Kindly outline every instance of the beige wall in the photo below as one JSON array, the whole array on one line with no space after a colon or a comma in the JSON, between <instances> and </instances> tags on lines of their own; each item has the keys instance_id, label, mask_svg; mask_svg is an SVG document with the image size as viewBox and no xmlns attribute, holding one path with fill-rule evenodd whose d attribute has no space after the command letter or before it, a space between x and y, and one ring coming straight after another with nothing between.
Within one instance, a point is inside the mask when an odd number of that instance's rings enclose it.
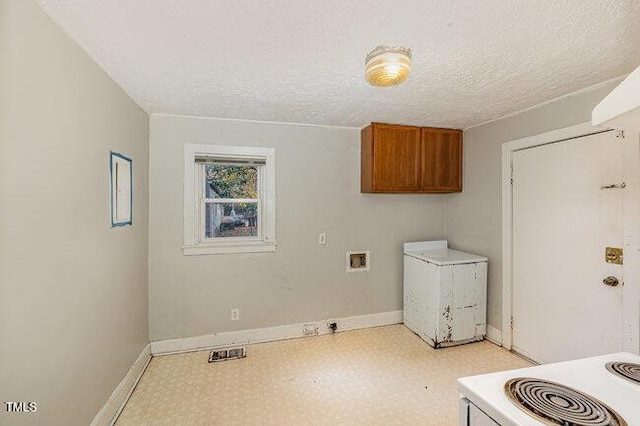
<instances>
[{"instance_id":1,"label":"beige wall","mask_svg":"<svg viewBox=\"0 0 640 426\"><path fill-rule=\"evenodd\" d=\"M148 342L148 116L73 42L54 24L32 0L0 0L0 218L0 404L0 424L88 425L96 415ZM134 226L110 229L109 168L109 150L122 152L133 159L134 187ZM36 401L38 410L35 414L6 414L4 401Z\"/></svg>"},{"instance_id":2,"label":"beige wall","mask_svg":"<svg viewBox=\"0 0 640 426\"><path fill-rule=\"evenodd\" d=\"M359 192L359 155L360 137L357 129L259 123L238 121L152 115L150 157L150 327L151 341L320 320L329 318L385 312L402 309L402 245L405 241L442 238L444 226L444 195L366 195ZM277 233L278 247L276 253L191 256L183 256L181 247L183 239L183 149L185 143L259 146L274 147L276 151ZM371 250L371 272L345 273L345 253L349 250ZM240 321L230 322L230 308L240 307ZM327 246L319 246L317 242L319 232L327 232Z\"/></svg>"},{"instance_id":3,"label":"beige wall","mask_svg":"<svg viewBox=\"0 0 640 426\"><path fill-rule=\"evenodd\" d=\"M501 145L506 142L589 121L593 107L615 87L616 83L610 83L596 89L575 94L510 117L469 129L464 132L464 193L448 195L446 218L446 235L452 247L486 255L489 259L488 294L488 324L500 330L501 326L502 281L501 244Z\"/></svg>"}]
</instances>

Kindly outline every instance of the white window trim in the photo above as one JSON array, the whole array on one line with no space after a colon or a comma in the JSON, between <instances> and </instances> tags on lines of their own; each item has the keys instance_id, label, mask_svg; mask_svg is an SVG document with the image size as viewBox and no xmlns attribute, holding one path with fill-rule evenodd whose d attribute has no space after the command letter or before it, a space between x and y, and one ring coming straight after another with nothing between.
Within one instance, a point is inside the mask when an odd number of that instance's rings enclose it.
<instances>
[{"instance_id":1,"label":"white window trim","mask_svg":"<svg viewBox=\"0 0 640 426\"><path fill-rule=\"evenodd\" d=\"M276 250L275 227L276 220L275 213L275 148L209 145L199 144L185 144L184 153L184 203L183 207L184 221L184 240L183 251L184 255L195 255L241 253L271 252ZM235 239L231 241L200 242L200 225L199 218L200 200L196 195L197 169L195 161L196 157L203 155L227 156L231 158L264 158L265 162L260 191L260 196L262 200L262 213L260 218L262 230L260 239L245 240L241 241Z\"/></svg>"}]
</instances>

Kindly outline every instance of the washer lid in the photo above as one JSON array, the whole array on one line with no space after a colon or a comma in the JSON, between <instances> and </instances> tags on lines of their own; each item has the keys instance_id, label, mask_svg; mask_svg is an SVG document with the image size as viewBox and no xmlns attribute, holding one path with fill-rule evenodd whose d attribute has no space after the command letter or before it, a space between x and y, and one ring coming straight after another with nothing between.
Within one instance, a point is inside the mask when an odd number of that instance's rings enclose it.
<instances>
[{"instance_id":1,"label":"washer lid","mask_svg":"<svg viewBox=\"0 0 640 426\"><path fill-rule=\"evenodd\" d=\"M486 262L489 260L485 257L450 249L438 249L434 250L410 250L405 252L406 255L440 266L445 265L461 264L470 263Z\"/></svg>"}]
</instances>

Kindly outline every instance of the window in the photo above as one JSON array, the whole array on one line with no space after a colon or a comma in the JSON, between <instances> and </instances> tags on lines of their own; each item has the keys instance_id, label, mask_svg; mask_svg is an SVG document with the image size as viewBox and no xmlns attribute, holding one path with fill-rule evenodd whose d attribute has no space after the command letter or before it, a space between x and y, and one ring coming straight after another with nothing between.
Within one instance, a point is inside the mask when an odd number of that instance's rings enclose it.
<instances>
[{"instance_id":1,"label":"window","mask_svg":"<svg viewBox=\"0 0 640 426\"><path fill-rule=\"evenodd\" d=\"M264 148L185 144L184 226L184 255L261 252L275 251L275 150L271 148Z\"/></svg>"}]
</instances>

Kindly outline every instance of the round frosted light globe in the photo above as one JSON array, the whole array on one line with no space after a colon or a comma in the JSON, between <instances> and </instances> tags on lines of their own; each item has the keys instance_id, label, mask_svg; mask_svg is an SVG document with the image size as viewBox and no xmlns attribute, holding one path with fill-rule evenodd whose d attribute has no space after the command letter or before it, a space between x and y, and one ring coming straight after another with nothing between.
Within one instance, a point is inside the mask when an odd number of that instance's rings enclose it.
<instances>
[{"instance_id":1,"label":"round frosted light globe","mask_svg":"<svg viewBox=\"0 0 640 426\"><path fill-rule=\"evenodd\" d=\"M411 59L412 53L410 49L402 47L396 47L380 46L370 51L366 58L365 65L365 75L368 82L374 86L385 87L399 84L405 80L410 73Z\"/></svg>"}]
</instances>

